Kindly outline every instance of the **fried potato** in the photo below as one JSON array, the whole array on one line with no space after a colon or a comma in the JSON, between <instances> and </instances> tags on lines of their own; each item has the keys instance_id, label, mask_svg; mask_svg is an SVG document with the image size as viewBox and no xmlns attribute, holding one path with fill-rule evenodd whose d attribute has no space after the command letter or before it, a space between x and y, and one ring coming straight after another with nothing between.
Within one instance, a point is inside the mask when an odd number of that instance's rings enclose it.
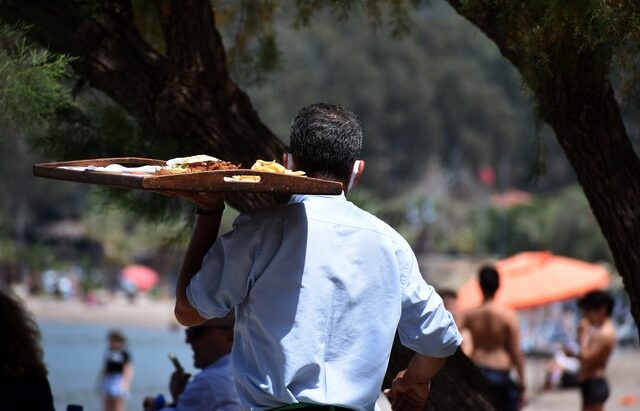
<instances>
[{"instance_id":1,"label":"fried potato","mask_svg":"<svg viewBox=\"0 0 640 411\"><path fill-rule=\"evenodd\" d=\"M289 175L296 176L305 176L305 171L294 171L287 169L282 165L274 161L267 161L258 159L251 168L252 171L270 172L272 173Z\"/></svg>"},{"instance_id":2,"label":"fried potato","mask_svg":"<svg viewBox=\"0 0 640 411\"><path fill-rule=\"evenodd\" d=\"M260 176L252 175L233 175L231 178L236 181L245 182L256 182L256 183L261 181L261 177Z\"/></svg>"}]
</instances>

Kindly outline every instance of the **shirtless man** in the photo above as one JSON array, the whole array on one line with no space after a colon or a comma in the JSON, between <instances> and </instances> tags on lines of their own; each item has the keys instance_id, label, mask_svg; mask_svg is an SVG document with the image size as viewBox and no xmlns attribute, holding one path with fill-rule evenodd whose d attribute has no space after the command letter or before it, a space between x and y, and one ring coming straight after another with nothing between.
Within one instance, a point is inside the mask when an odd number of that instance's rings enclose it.
<instances>
[{"instance_id":1,"label":"shirtless man","mask_svg":"<svg viewBox=\"0 0 640 411\"><path fill-rule=\"evenodd\" d=\"M578 374L582 398L582 411L599 411L604 409L604 404L609 395L609 387L605 375L606 366L615 344L615 330L610 317L613 309L614 301L609 293L602 291L593 291L586 294L578 303L584 314L578 329L578 340L580 348L578 355L580 362L580 370Z\"/></svg>"},{"instance_id":2,"label":"shirtless man","mask_svg":"<svg viewBox=\"0 0 640 411\"><path fill-rule=\"evenodd\" d=\"M517 315L513 310L495 303L493 299L499 287L499 274L493 266L483 266L479 272L479 281L483 296L483 303L478 307L461 312L458 316L458 328L463 329L468 329L471 334L473 342L473 349L470 356L473 361L480 370L496 393L500 405L499 410L504 411L518 411L525 388L524 357L520 348L520 339ZM510 370L515 366L519 380L519 387L510 379Z\"/></svg>"}]
</instances>

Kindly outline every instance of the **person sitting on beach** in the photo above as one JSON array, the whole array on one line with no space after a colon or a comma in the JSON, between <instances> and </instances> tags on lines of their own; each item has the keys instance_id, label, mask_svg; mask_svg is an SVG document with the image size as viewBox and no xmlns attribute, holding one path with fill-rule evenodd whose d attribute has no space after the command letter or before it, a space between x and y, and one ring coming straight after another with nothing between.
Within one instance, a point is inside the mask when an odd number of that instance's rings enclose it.
<instances>
[{"instance_id":1,"label":"person sitting on beach","mask_svg":"<svg viewBox=\"0 0 640 411\"><path fill-rule=\"evenodd\" d=\"M180 367L171 375L169 389L173 398L173 404L163 407L157 407L155 397L145 397L144 406L144 411L155 411L160 408L164 411L237 411L241 409L240 401L236 392L232 374L230 354L233 342L233 328L234 322L233 315L229 315L224 318L213 318L200 325L186 328L186 342L190 345L193 352L194 367L203 370L190 381L190 376Z\"/></svg>"},{"instance_id":2,"label":"person sitting on beach","mask_svg":"<svg viewBox=\"0 0 640 411\"><path fill-rule=\"evenodd\" d=\"M128 397L130 388L134 373L134 369L129 352L126 349L126 340L123 334L117 330L113 330L108 333L108 348L105 355L104 366L99 376L99 380L103 397L105 411L123 411L125 408L125 402Z\"/></svg>"},{"instance_id":3,"label":"person sitting on beach","mask_svg":"<svg viewBox=\"0 0 640 411\"><path fill-rule=\"evenodd\" d=\"M50 385L47 376L47 370L43 360L43 354L40 345L40 333L34 321L16 298L0 290L0 410L27 410L54 411L54 403Z\"/></svg>"},{"instance_id":4,"label":"person sitting on beach","mask_svg":"<svg viewBox=\"0 0 640 411\"><path fill-rule=\"evenodd\" d=\"M494 297L499 287L499 274L493 266L482 266L478 274L480 287L483 295L483 303L478 307L463 311L458 318L458 324L461 329L468 329L472 335L473 347L471 358L492 387L500 404L499 410L504 411L518 410L523 401L522 397L525 389L524 357L520 347L520 339L517 315L514 310L496 303ZM510 379L510 370L515 366L519 380L519 387Z\"/></svg>"},{"instance_id":5,"label":"person sitting on beach","mask_svg":"<svg viewBox=\"0 0 640 411\"><path fill-rule=\"evenodd\" d=\"M578 359L573 356L570 348L564 347L555 351L553 358L549 360L545 366L545 382L544 389L553 390L559 388L570 388L578 386L577 376L580 365Z\"/></svg>"},{"instance_id":6,"label":"person sitting on beach","mask_svg":"<svg viewBox=\"0 0 640 411\"><path fill-rule=\"evenodd\" d=\"M397 327L403 344L416 352L407 369L397 375L389 392L393 409L414 411L422 408L428 396L430 381L462 342L451 314L445 310L440 297L423 279L414 254L404 239L385 223L346 200L345 195L294 195L287 205L244 212L236 219L231 232L216 239L224 204L222 197L183 195L199 204L200 213L177 283L175 317L184 325L197 325L212 317L222 317L234 309L236 318L232 361L237 390L244 407L258 410L295 408L373 410L379 394ZM315 104L299 110L291 125L290 132L294 169L305 171L308 176L342 182L346 193L361 171L356 162L362 146L362 131L355 115L339 105Z\"/></svg>"},{"instance_id":7,"label":"person sitting on beach","mask_svg":"<svg viewBox=\"0 0 640 411\"><path fill-rule=\"evenodd\" d=\"M578 329L578 334L580 369L578 375L582 399L582 411L599 411L604 409L604 404L610 393L606 377L606 366L616 342L616 333L611 317L614 301L611 295L604 291L591 291L578 301L578 305L584 314Z\"/></svg>"}]
</instances>

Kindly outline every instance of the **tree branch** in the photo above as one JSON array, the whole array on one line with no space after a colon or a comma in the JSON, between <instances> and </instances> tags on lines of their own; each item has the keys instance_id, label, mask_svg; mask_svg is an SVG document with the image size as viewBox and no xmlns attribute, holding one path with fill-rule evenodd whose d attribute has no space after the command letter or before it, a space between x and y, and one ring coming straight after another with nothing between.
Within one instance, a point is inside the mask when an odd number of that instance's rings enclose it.
<instances>
[{"instance_id":1,"label":"tree branch","mask_svg":"<svg viewBox=\"0 0 640 411\"><path fill-rule=\"evenodd\" d=\"M167 58L160 55L145 41L133 24L130 0L108 0L89 6L69 0L53 0L46 2L31 0L6 0L2 3L3 19L9 22L24 22L34 27L30 37L56 52L69 54L79 58L73 65L75 71L92 86L102 91L124 108L150 131L156 140L153 144L162 144L163 139L178 141L183 150L175 155L189 155L198 152L208 153L250 167L257 158L278 159L285 148L284 144L261 122L248 97L229 77L223 44L215 26L214 15L209 2L205 0L157 0L167 44ZM230 203L240 209L273 204L275 200L266 196L230 196Z\"/></svg>"},{"instance_id":2,"label":"tree branch","mask_svg":"<svg viewBox=\"0 0 640 411\"><path fill-rule=\"evenodd\" d=\"M72 2L55 0L44 2L29 0L4 1L3 7L4 19L15 22L21 21L34 26L30 35L37 41L55 52L69 54L78 58L73 64L74 70L92 86L102 91L137 118L147 120L152 117L152 102L162 86L165 75L164 59L146 43L132 23L130 2L126 0L110 0L98 3L95 9L84 8Z\"/></svg>"},{"instance_id":3,"label":"tree branch","mask_svg":"<svg viewBox=\"0 0 640 411\"><path fill-rule=\"evenodd\" d=\"M215 27L214 14L209 0L156 0L156 4L161 20L169 64L169 72L171 77L177 75L182 71L191 71L207 73L212 84L223 84L228 81L228 73L225 52L221 37Z\"/></svg>"}]
</instances>

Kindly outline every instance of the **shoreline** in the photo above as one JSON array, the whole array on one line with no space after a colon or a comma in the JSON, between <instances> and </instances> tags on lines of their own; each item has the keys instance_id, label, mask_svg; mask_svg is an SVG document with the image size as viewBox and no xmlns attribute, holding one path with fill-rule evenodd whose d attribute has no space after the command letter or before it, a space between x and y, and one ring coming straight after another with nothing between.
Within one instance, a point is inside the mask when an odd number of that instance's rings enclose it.
<instances>
[{"instance_id":1,"label":"shoreline","mask_svg":"<svg viewBox=\"0 0 640 411\"><path fill-rule=\"evenodd\" d=\"M170 328L181 327L177 322L173 313L174 301L167 299L152 300L144 297L139 298L132 303L122 298L115 298L107 302L95 303L90 304L76 299L63 300L41 297L21 297L25 307L32 315L36 322L44 321L62 323L101 324L116 327L127 326L151 328Z\"/></svg>"}]
</instances>

